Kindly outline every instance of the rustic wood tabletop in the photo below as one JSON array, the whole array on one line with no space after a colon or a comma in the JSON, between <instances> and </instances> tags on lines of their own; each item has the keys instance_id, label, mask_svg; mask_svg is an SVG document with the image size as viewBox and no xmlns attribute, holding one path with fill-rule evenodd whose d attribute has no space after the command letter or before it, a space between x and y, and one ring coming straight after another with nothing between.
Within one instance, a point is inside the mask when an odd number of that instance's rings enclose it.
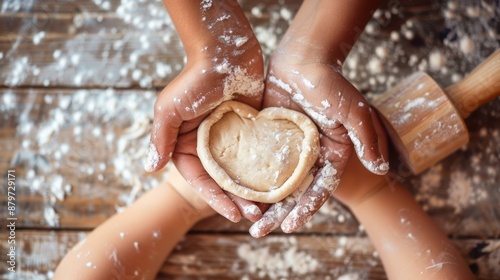
<instances>
[{"instance_id":1,"label":"rustic wood tabletop","mask_svg":"<svg viewBox=\"0 0 500 280\"><path fill-rule=\"evenodd\" d=\"M184 52L175 30L160 0L7 0L0 3L0 204L0 279L50 279L57 264L69 249L107 218L131 204L139 196L165 178L167 171L151 175L143 172L156 94L183 69ZM248 234L249 222L232 223L220 217L204 220L193 228L164 263L158 279L374 279L386 279L382 263L362 227L344 206L331 199L301 231L290 235L278 231L262 239L254 239ZM383 2L363 32L344 65L344 74L371 100L417 70L426 71L444 87L457 82L500 46L500 5L498 1L449 0L431 1L392 0ZM395 164L391 172L408 186L417 200L444 230L458 247L479 279L500 279L500 99L496 98L473 113L466 121L470 136L469 144L416 177ZM301 3L297 0L240 1L262 45L266 58L276 46ZM16 242L16 273L7 270L9 239L13 234ZM9 173L15 175L15 196L8 194ZM16 218L14 231L10 230L8 218ZM15 202L15 212L10 214L8 201Z\"/></svg>"}]
</instances>

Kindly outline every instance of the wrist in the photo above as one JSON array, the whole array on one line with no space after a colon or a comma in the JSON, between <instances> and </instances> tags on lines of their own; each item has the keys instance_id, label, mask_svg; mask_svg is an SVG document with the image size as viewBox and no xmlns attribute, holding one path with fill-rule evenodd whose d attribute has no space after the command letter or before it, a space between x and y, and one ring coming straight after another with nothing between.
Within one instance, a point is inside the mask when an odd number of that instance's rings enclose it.
<instances>
[{"instance_id":1,"label":"wrist","mask_svg":"<svg viewBox=\"0 0 500 280\"><path fill-rule=\"evenodd\" d=\"M277 50L272 53L272 60L275 61L283 60L291 64L296 64L300 65L305 64L321 64L333 66L340 68L341 64L343 60L341 55L337 53L329 46L325 44L311 44L311 40L315 40L308 34L295 34L287 35L280 43Z\"/></svg>"},{"instance_id":2,"label":"wrist","mask_svg":"<svg viewBox=\"0 0 500 280\"><path fill-rule=\"evenodd\" d=\"M302 58L332 65L336 65L343 62L367 23L378 6L379 0L368 1L362 0L340 1L305 0L302 4L280 45L285 50L300 55Z\"/></svg>"},{"instance_id":3,"label":"wrist","mask_svg":"<svg viewBox=\"0 0 500 280\"><path fill-rule=\"evenodd\" d=\"M172 195L175 199L174 199L176 206L178 214L181 216L188 227L189 228L196 224L198 222L206 217L202 210L205 205L204 201L198 202L196 197L189 197L189 190L184 190L182 185L179 187L167 181L167 186L171 189Z\"/></svg>"},{"instance_id":4,"label":"wrist","mask_svg":"<svg viewBox=\"0 0 500 280\"><path fill-rule=\"evenodd\" d=\"M176 168L172 168L169 172L166 184L172 191L176 197L176 200L178 205L179 213L183 216L184 220L192 225L205 218L215 214L215 212L199 195L188 183L181 175Z\"/></svg>"},{"instance_id":5,"label":"wrist","mask_svg":"<svg viewBox=\"0 0 500 280\"><path fill-rule=\"evenodd\" d=\"M372 178L354 183L349 183L348 186L344 186L341 178L341 184L337 190L337 191L332 194L336 197L335 198L352 210L365 203L373 200L377 199L379 193L384 190L391 187L390 181L386 177L374 175L372 180Z\"/></svg>"},{"instance_id":6,"label":"wrist","mask_svg":"<svg viewBox=\"0 0 500 280\"><path fill-rule=\"evenodd\" d=\"M360 196L353 199L349 200L345 203L351 210L356 211L357 208L365 203L372 203L381 197L378 196L385 191L390 189L390 183L388 180L384 179L368 188L368 191L364 193Z\"/></svg>"},{"instance_id":7,"label":"wrist","mask_svg":"<svg viewBox=\"0 0 500 280\"><path fill-rule=\"evenodd\" d=\"M390 175L382 176L369 172L355 155L352 155L349 159L347 166L341 177L340 184L334 193L332 195L342 203L350 208L354 208L376 197L380 191L386 188L390 188L394 185Z\"/></svg>"}]
</instances>

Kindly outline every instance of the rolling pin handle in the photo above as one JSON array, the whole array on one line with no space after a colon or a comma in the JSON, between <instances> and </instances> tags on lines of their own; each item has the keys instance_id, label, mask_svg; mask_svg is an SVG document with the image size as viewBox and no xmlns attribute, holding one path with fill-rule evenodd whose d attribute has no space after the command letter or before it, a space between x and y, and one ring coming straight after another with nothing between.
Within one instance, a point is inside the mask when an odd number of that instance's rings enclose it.
<instances>
[{"instance_id":1,"label":"rolling pin handle","mask_svg":"<svg viewBox=\"0 0 500 280\"><path fill-rule=\"evenodd\" d=\"M500 50L497 50L478 66L467 76L461 81L444 89L455 105L457 109L463 118L467 118L472 112L481 106L499 96L500 96Z\"/></svg>"}]
</instances>

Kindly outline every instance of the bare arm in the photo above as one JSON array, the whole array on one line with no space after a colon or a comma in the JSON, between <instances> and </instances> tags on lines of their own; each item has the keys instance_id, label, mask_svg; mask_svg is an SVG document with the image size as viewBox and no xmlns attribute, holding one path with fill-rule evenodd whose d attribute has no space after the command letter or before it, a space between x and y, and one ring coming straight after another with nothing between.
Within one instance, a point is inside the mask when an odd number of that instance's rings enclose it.
<instances>
[{"instance_id":1,"label":"bare arm","mask_svg":"<svg viewBox=\"0 0 500 280\"><path fill-rule=\"evenodd\" d=\"M380 256L389 279L474 279L472 274L466 262L455 246L431 217L427 215L406 188L398 182L392 181L387 177L377 176L366 171L357 159L353 157L350 162L339 187L334 193L335 197L348 206L361 224L363 224L370 239Z\"/></svg>"},{"instance_id":2,"label":"bare arm","mask_svg":"<svg viewBox=\"0 0 500 280\"><path fill-rule=\"evenodd\" d=\"M454 245L428 215L422 209L407 190L399 184L384 187L368 199L360 204L350 208L364 227L381 258L389 279L470 279L474 278L467 264Z\"/></svg>"},{"instance_id":3,"label":"bare arm","mask_svg":"<svg viewBox=\"0 0 500 280\"><path fill-rule=\"evenodd\" d=\"M99 226L69 252L60 263L56 270L54 279L126 279L127 277L137 279L155 279L157 273L167 257L174 247L191 227L200 220L214 213L191 189L176 170L170 172L168 181L145 194L132 205L123 212L114 216Z\"/></svg>"}]
</instances>

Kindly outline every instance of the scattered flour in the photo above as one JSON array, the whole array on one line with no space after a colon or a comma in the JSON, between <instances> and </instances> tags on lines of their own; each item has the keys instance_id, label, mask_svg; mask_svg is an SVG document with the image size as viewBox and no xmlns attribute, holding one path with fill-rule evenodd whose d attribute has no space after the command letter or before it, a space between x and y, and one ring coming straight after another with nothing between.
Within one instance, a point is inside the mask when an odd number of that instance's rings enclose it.
<instances>
[{"instance_id":1,"label":"scattered flour","mask_svg":"<svg viewBox=\"0 0 500 280\"><path fill-rule=\"evenodd\" d=\"M440 52L441 51L435 50L429 55L429 63L431 70L432 70L436 71L441 69L446 64L446 60L445 56Z\"/></svg>"},{"instance_id":2,"label":"scattered flour","mask_svg":"<svg viewBox=\"0 0 500 280\"><path fill-rule=\"evenodd\" d=\"M248 40L248 37L238 37L234 39L234 43L236 47L240 47L244 45Z\"/></svg>"},{"instance_id":3,"label":"scattered flour","mask_svg":"<svg viewBox=\"0 0 500 280\"><path fill-rule=\"evenodd\" d=\"M472 207L478 203L488 198L487 192L483 189L477 186L474 186L471 181L471 178L463 172L455 172L451 174L450 183L448 191L448 204L455 209L455 214L461 213L469 207Z\"/></svg>"},{"instance_id":4,"label":"scattered flour","mask_svg":"<svg viewBox=\"0 0 500 280\"><path fill-rule=\"evenodd\" d=\"M471 54L474 50L475 48L475 44L473 40L468 36L462 36L464 37L460 38L459 45L459 47L462 53L466 55L467 55Z\"/></svg>"},{"instance_id":5,"label":"scattered flour","mask_svg":"<svg viewBox=\"0 0 500 280\"><path fill-rule=\"evenodd\" d=\"M443 178L443 167L440 163L428 169L421 177L420 186L415 196L418 201L423 203L424 209L428 210L433 209L442 208L448 206L454 208L454 214L460 214L482 201L488 199L488 194L486 190L481 187L481 183L478 177L472 177L463 171L458 170L451 173L449 179L449 184L445 185L445 181ZM437 195L435 194L441 189L445 190L445 194Z\"/></svg>"},{"instance_id":6,"label":"scattered flour","mask_svg":"<svg viewBox=\"0 0 500 280\"><path fill-rule=\"evenodd\" d=\"M238 246L237 251L238 257L244 261L248 272L252 273L261 277L266 277L272 279L281 279L296 276L307 275L315 272L320 266L320 262L306 252L300 251L296 244L289 244L288 239L284 239L279 243L283 242L287 243L288 250L284 251L274 252L272 245L273 241L269 242L269 240L266 245L259 244L254 246L246 243Z\"/></svg>"},{"instance_id":7,"label":"scattered flour","mask_svg":"<svg viewBox=\"0 0 500 280\"><path fill-rule=\"evenodd\" d=\"M123 193L117 195L117 209L129 204L145 189L149 189L156 185L166 174L162 172L154 176L145 177L141 167L146 156L149 139L151 112L155 95L151 92L131 92L120 94L109 88L109 90L76 90L46 95L40 99L44 103L46 116L40 119L32 112L37 108L29 104L36 104L35 99L40 93L30 92L26 93L25 105L21 106L10 94L0 95L0 100L12 100L0 107L0 111L7 116L18 114L17 138L19 144L11 147L15 154L10 163L13 168L22 167L27 173L17 181L18 188L42 196L41 209L33 209L32 216L41 216L50 227L59 225L59 215L56 211L56 206L77 190L77 194L90 198L110 195L104 186L111 184L124 186Z\"/></svg>"},{"instance_id":8,"label":"scattered flour","mask_svg":"<svg viewBox=\"0 0 500 280\"><path fill-rule=\"evenodd\" d=\"M360 275L356 273L352 272L350 273L344 274L338 277L337 280L360 280L362 279Z\"/></svg>"},{"instance_id":9,"label":"scattered flour","mask_svg":"<svg viewBox=\"0 0 500 280\"><path fill-rule=\"evenodd\" d=\"M212 0L202 0L200 4L203 11L204 9L204 11L207 10L212 7Z\"/></svg>"}]
</instances>

